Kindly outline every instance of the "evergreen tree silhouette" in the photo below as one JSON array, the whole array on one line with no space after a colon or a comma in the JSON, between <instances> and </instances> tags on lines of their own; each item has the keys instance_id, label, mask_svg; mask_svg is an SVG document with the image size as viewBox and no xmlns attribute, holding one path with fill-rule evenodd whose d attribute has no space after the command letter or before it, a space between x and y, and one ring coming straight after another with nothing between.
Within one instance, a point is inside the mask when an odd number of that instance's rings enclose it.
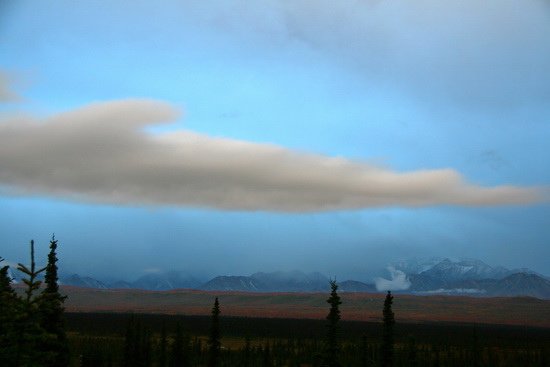
<instances>
[{"instance_id":1,"label":"evergreen tree silhouette","mask_svg":"<svg viewBox=\"0 0 550 367\"><path fill-rule=\"evenodd\" d=\"M63 317L63 302L65 298L59 293L57 267L57 242L52 235L47 267L38 269L36 265L34 240L30 240L30 267L19 263L17 270L24 274L23 282L26 287L23 296L18 296L11 287L11 280L8 275L8 266L0 267L0 365L16 366L49 367L64 367L69 365L69 356L68 343L64 328ZM45 271L45 287L41 293L37 294L41 287L42 283L38 278ZM7 364L3 362L9 357Z\"/></svg>"},{"instance_id":2,"label":"evergreen tree silhouette","mask_svg":"<svg viewBox=\"0 0 550 367\"><path fill-rule=\"evenodd\" d=\"M209 345L209 354L208 367L215 367L219 366L220 358L221 344L220 337L221 339L219 324L219 319L220 311L218 297L216 297L211 313L211 323L209 339L208 343Z\"/></svg>"},{"instance_id":3,"label":"evergreen tree silhouette","mask_svg":"<svg viewBox=\"0 0 550 367\"><path fill-rule=\"evenodd\" d=\"M340 352L340 346L338 338L338 321L341 320L339 306L342 303L337 292L338 286L335 280L331 280L330 283L331 291L330 296L327 300L331 307L330 308L329 313L326 318L328 322L327 327L325 358L325 365L329 367L336 367L340 366L338 359Z\"/></svg>"},{"instance_id":4,"label":"evergreen tree silhouette","mask_svg":"<svg viewBox=\"0 0 550 367\"><path fill-rule=\"evenodd\" d=\"M394 342L393 327L395 323L394 314L392 310L393 296L391 295L391 291L388 291L384 302L383 315L383 338L381 352L382 364L381 362L382 367L393 367L394 347Z\"/></svg>"},{"instance_id":5,"label":"evergreen tree silhouette","mask_svg":"<svg viewBox=\"0 0 550 367\"><path fill-rule=\"evenodd\" d=\"M11 285L12 280L9 275L9 266L7 265L0 268L0 366L7 366L15 360L16 350L16 327L15 320L17 316L18 305L18 299ZM4 261L4 259L0 257L0 263Z\"/></svg>"},{"instance_id":6,"label":"evergreen tree silhouette","mask_svg":"<svg viewBox=\"0 0 550 367\"><path fill-rule=\"evenodd\" d=\"M45 352L41 350L42 346L48 343L48 335L42 328L40 324L39 302L40 298L35 296L35 292L39 290L42 282L38 280L38 276L47 269L45 267L37 270L34 255L34 241L30 240L30 252L31 264L29 268L19 262L18 266L18 270L29 277L22 280L26 287L24 297L20 299L20 305L15 322L17 323L16 332L16 354L12 365L19 366L45 366L45 361L51 360L53 356L51 352Z\"/></svg>"},{"instance_id":7,"label":"evergreen tree silhouette","mask_svg":"<svg viewBox=\"0 0 550 367\"><path fill-rule=\"evenodd\" d=\"M46 343L41 347L42 351L52 355L51 359L47 361L46 365L53 367L63 367L68 365L69 359L68 341L65 332L63 315L64 309L63 304L66 297L61 295L59 291L58 280L57 253L56 253L58 242L53 235L50 241L50 250L44 279L45 287L38 299L38 303L41 320L41 325L45 332L50 334Z\"/></svg>"}]
</instances>

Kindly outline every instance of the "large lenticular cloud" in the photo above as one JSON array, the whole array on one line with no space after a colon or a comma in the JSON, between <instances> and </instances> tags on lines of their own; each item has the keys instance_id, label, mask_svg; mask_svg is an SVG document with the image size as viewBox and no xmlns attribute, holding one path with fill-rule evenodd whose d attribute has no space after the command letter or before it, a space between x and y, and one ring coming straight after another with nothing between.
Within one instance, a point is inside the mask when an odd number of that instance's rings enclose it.
<instances>
[{"instance_id":1,"label":"large lenticular cloud","mask_svg":"<svg viewBox=\"0 0 550 367\"><path fill-rule=\"evenodd\" d=\"M254 210L300 212L392 206L468 205L476 206L531 203L540 199L537 189L508 186L484 187L469 184L453 169L423 170L401 173L362 162L294 151L278 146L209 136L186 130L161 133L149 133L143 129L151 125L174 121L179 112L169 104L148 100L124 100L94 104L44 119L21 119L0 122L0 185L13 194L39 194L90 202L138 205L159 205L205 207L229 210Z\"/></svg>"}]
</instances>

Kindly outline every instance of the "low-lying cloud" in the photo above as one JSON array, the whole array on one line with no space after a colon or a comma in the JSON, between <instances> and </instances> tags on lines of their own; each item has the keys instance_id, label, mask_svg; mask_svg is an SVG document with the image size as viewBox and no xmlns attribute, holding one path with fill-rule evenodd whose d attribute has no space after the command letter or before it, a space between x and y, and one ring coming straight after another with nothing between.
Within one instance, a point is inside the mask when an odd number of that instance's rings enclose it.
<instances>
[{"instance_id":1,"label":"low-lying cloud","mask_svg":"<svg viewBox=\"0 0 550 367\"><path fill-rule=\"evenodd\" d=\"M406 275L403 271L398 270L391 266L386 269L390 272L390 280L380 277L375 279L375 284L378 291L393 291L406 290L410 288L411 284Z\"/></svg>"},{"instance_id":2,"label":"low-lying cloud","mask_svg":"<svg viewBox=\"0 0 550 367\"><path fill-rule=\"evenodd\" d=\"M93 104L43 119L21 118L0 122L0 185L11 194L39 194L90 202L137 205L158 205L204 207L229 210L256 210L294 212L321 211L389 206L411 207L441 205L455 205L478 206L534 203L541 198L538 189L509 186L483 187L468 183L458 172L448 169L397 172L365 162L294 151L280 146L210 136L187 130L152 133L144 129L150 126L175 121L179 115L178 110L169 104L151 100L121 100Z\"/></svg>"}]
</instances>

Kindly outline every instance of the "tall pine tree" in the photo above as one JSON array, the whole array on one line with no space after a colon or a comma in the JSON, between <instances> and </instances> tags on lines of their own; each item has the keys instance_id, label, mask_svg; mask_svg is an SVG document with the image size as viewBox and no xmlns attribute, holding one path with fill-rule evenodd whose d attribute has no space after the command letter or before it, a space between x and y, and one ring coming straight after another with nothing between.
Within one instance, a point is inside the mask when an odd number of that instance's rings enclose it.
<instances>
[{"instance_id":1,"label":"tall pine tree","mask_svg":"<svg viewBox=\"0 0 550 367\"><path fill-rule=\"evenodd\" d=\"M61 295L59 291L58 281L57 250L58 242L53 235L50 244L50 250L44 279L45 287L39 299L39 307L41 319L41 326L49 335L47 343L42 346L43 351L52 355L52 358L48 361L47 365L53 367L63 367L68 365L69 361L68 341L65 332L63 315L64 309L63 304L66 297Z\"/></svg>"},{"instance_id":2,"label":"tall pine tree","mask_svg":"<svg viewBox=\"0 0 550 367\"><path fill-rule=\"evenodd\" d=\"M0 268L0 366L9 366L15 358L16 350L16 326L15 322L18 308L18 299L11 285L12 280L9 274L9 266L7 265ZM0 263L4 261L4 259L0 257Z\"/></svg>"},{"instance_id":3,"label":"tall pine tree","mask_svg":"<svg viewBox=\"0 0 550 367\"><path fill-rule=\"evenodd\" d=\"M52 237L48 259L48 266L38 269L35 262L35 252L34 241L30 240L30 267L19 263L17 270L24 274L23 282L26 288L22 296L16 295L12 288L7 266L0 268L0 365L44 367L64 367L69 365L68 345L63 323L63 302L65 298L59 294L57 267L57 241ZM45 287L41 293L37 294L40 290L42 283L39 279L40 274L45 271ZM7 357L9 363L4 363Z\"/></svg>"},{"instance_id":4,"label":"tall pine tree","mask_svg":"<svg viewBox=\"0 0 550 367\"><path fill-rule=\"evenodd\" d=\"M34 241L30 240L30 255L31 261L30 268L20 263L18 265L18 270L28 277L22 280L26 287L24 295L19 301L20 307L17 313L16 322L16 353L13 365L18 366L30 366L37 367L46 365L46 361L50 360L52 355L41 350L41 347L48 342L48 335L40 325L39 301L40 297L35 296L35 292L38 291L42 283L38 278L41 273L47 269L45 267L37 270L34 255Z\"/></svg>"},{"instance_id":5,"label":"tall pine tree","mask_svg":"<svg viewBox=\"0 0 550 367\"><path fill-rule=\"evenodd\" d=\"M338 338L338 321L341 320L339 306L342 303L337 292L338 286L335 280L331 280L330 283L331 291L330 296L327 300L331 307L330 308L329 313L326 318L328 322L327 327L325 361L326 366L332 367L336 367L340 366L338 359L340 352L340 346Z\"/></svg>"},{"instance_id":6,"label":"tall pine tree","mask_svg":"<svg viewBox=\"0 0 550 367\"><path fill-rule=\"evenodd\" d=\"M209 345L209 354L208 367L216 367L220 365L221 337L219 323L220 308L219 305L218 297L216 297L211 313L211 323L209 339L208 343Z\"/></svg>"},{"instance_id":7,"label":"tall pine tree","mask_svg":"<svg viewBox=\"0 0 550 367\"><path fill-rule=\"evenodd\" d=\"M393 327L395 323L394 314L392 310L393 296L391 295L391 291L388 291L384 302L383 315L383 337L381 355L382 361L381 362L382 367L393 367L394 347L394 340Z\"/></svg>"}]
</instances>

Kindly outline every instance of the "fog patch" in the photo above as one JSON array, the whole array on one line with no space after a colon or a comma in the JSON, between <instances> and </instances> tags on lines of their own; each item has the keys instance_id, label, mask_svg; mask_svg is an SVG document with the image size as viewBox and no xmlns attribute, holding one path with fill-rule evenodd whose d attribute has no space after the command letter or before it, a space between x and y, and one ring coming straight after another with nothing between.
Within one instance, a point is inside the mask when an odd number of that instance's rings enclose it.
<instances>
[{"instance_id":1,"label":"fog patch","mask_svg":"<svg viewBox=\"0 0 550 367\"><path fill-rule=\"evenodd\" d=\"M375 284L378 291L396 291L405 290L410 289L411 283L408 279L406 274L402 271L395 269L392 265L386 268L389 271L391 279L387 279L379 277L375 279Z\"/></svg>"}]
</instances>

